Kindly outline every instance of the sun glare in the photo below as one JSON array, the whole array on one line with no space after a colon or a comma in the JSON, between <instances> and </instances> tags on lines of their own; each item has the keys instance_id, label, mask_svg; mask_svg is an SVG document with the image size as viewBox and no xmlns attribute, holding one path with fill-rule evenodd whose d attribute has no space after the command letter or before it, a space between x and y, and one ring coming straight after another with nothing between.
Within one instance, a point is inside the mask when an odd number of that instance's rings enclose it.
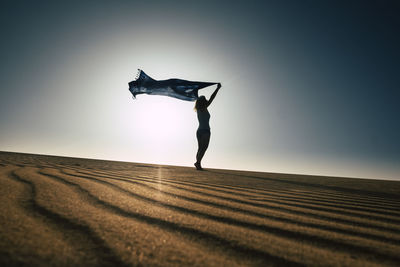
<instances>
[{"instance_id":1,"label":"sun glare","mask_svg":"<svg viewBox=\"0 0 400 267\"><path fill-rule=\"evenodd\" d=\"M189 149L190 150L195 140L195 131L197 124L196 114L193 109L194 103L183 101L177 101L174 99L162 96L150 96L140 95L134 104L133 110L132 127L133 134L141 145L154 160L154 163L162 163L173 162L174 151Z\"/></svg>"}]
</instances>

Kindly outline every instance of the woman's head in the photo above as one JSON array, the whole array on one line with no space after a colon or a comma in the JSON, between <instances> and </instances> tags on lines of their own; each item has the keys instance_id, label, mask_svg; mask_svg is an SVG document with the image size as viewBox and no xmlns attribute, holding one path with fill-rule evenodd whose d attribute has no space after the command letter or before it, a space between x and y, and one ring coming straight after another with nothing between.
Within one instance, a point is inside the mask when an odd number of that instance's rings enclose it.
<instances>
[{"instance_id":1,"label":"woman's head","mask_svg":"<svg viewBox=\"0 0 400 267\"><path fill-rule=\"evenodd\" d=\"M195 104L195 108L196 112L198 110L202 110L207 108L207 98L206 100L205 96L200 96L197 100Z\"/></svg>"}]
</instances>

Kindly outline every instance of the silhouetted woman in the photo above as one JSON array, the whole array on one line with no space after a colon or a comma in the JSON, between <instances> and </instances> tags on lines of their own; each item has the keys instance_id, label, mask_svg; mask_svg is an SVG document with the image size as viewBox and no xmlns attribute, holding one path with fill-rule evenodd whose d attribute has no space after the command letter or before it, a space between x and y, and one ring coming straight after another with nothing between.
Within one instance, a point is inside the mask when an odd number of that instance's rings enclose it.
<instances>
[{"instance_id":1,"label":"silhouetted woman","mask_svg":"<svg viewBox=\"0 0 400 267\"><path fill-rule=\"evenodd\" d=\"M210 128L209 123L210 115L207 108L211 104L218 92L221 87L221 85L219 82L217 88L213 93L208 101L204 96L200 96L197 100L195 104L195 110L197 111L197 115L199 123L199 126L196 134L198 142L198 149L196 157L196 163L194 163L197 170L202 170L201 161L208 147L210 138Z\"/></svg>"}]
</instances>

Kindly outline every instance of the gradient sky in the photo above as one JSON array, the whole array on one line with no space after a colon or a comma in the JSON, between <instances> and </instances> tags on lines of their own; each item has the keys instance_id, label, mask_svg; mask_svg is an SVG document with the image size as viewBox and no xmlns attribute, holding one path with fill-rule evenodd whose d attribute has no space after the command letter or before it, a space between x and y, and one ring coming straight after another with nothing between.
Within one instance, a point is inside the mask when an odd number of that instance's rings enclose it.
<instances>
[{"instance_id":1,"label":"gradient sky","mask_svg":"<svg viewBox=\"0 0 400 267\"><path fill-rule=\"evenodd\" d=\"M120 1L2 1L0 12L2 39L0 46L1 63L0 120L0 150L142 162L192 166L197 148L195 133L198 124L192 103L166 97L141 95L132 100L127 83L133 80L139 68L155 79L178 78L203 81L221 82L223 86L211 107L211 142L202 164L206 167L373 178L400 179L400 48L400 10L398 1ZM211 87L200 91L208 97L214 91Z\"/></svg>"}]
</instances>

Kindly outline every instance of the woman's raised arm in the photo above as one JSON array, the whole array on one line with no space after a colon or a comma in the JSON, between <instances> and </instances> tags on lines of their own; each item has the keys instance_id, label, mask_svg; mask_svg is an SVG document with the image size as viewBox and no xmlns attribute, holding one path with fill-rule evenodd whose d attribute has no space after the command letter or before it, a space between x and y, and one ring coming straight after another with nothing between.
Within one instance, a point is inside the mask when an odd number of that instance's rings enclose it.
<instances>
[{"instance_id":1,"label":"woman's raised arm","mask_svg":"<svg viewBox=\"0 0 400 267\"><path fill-rule=\"evenodd\" d=\"M221 87L221 83L218 83L216 90L214 91L209 100L207 104L207 107L211 104L218 92Z\"/></svg>"}]
</instances>

